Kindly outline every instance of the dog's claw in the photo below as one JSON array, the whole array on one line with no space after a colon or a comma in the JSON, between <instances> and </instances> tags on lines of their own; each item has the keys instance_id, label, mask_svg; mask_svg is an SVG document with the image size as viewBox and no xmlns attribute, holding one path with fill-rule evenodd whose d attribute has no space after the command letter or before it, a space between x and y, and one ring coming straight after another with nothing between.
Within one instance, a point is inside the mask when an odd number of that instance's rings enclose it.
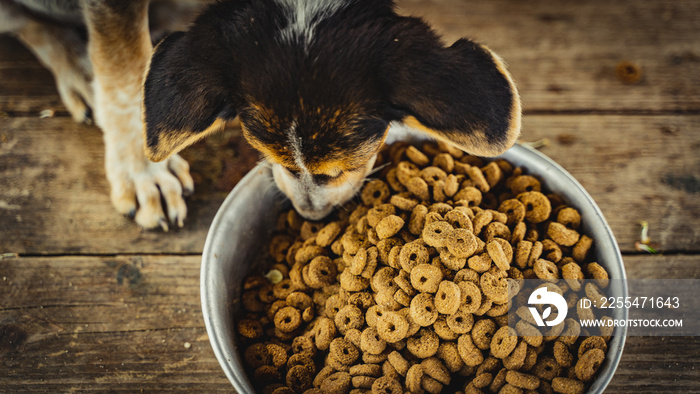
<instances>
[{"instance_id":1,"label":"dog's claw","mask_svg":"<svg viewBox=\"0 0 700 394\"><path fill-rule=\"evenodd\" d=\"M131 219L134 219L136 215L136 210L135 208L125 213L125 216Z\"/></svg>"},{"instance_id":2,"label":"dog's claw","mask_svg":"<svg viewBox=\"0 0 700 394\"><path fill-rule=\"evenodd\" d=\"M194 189L192 188L187 187L183 187L183 194L182 192L183 197L189 197L194 194Z\"/></svg>"},{"instance_id":3,"label":"dog's claw","mask_svg":"<svg viewBox=\"0 0 700 394\"><path fill-rule=\"evenodd\" d=\"M169 232L169 228L167 220L164 218L160 218L159 223L160 228L165 232Z\"/></svg>"}]
</instances>

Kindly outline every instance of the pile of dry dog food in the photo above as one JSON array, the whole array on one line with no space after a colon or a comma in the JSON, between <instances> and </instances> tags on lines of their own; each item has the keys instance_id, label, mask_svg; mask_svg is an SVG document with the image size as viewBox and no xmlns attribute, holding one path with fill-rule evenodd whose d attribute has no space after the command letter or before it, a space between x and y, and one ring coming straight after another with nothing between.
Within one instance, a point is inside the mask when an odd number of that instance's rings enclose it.
<instances>
[{"instance_id":1,"label":"pile of dry dog food","mask_svg":"<svg viewBox=\"0 0 700 394\"><path fill-rule=\"evenodd\" d=\"M587 337L573 317L554 327L536 328L532 316L519 308L516 328L508 326L508 311L518 293L518 280L539 278L548 281L547 289L563 295L574 311L580 298L601 297L607 284L608 273L590 258L593 239L579 233L582 217L557 196L544 194L539 180L503 160L487 162L442 144L425 143L419 147L397 142L379 153L377 178L366 183L359 196L322 222L306 222L293 209L281 215L269 248L271 269L245 279L237 328L251 382L261 393L396 393L487 392L510 393L537 392L584 393L604 360L611 331ZM595 279L595 284L582 285L582 279ZM579 316L592 312L578 308Z\"/></svg>"}]
</instances>

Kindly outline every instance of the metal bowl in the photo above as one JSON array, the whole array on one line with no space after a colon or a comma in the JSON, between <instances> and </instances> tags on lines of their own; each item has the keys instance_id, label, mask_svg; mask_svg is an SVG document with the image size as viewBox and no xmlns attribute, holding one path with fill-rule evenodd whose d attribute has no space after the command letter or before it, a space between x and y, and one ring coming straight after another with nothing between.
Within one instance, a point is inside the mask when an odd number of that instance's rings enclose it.
<instances>
[{"instance_id":1,"label":"metal bowl","mask_svg":"<svg viewBox=\"0 0 700 394\"><path fill-rule=\"evenodd\" d=\"M268 168L261 163L246 175L223 202L210 228L205 244L202 259L200 288L203 314L210 341L217 358L225 373L238 393L254 393L253 387L244 370L242 355L235 333L234 315L238 312L242 281L248 274L264 263L263 259L278 213L290 207L290 203L277 191ZM583 219L583 232L595 239L595 250L597 261L606 268L611 278L626 279L622 258L616 241L600 210L584 188L565 170L546 156L532 149L517 144L499 157L524 168L526 173L538 176L546 189L559 195L570 205L578 209ZM606 359L597 378L590 389L590 393L601 393L611 380L621 358L627 331L627 327L615 327ZM614 281L610 296L628 296L626 281ZM627 310L616 309L615 319L627 319Z\"/></svg>"}]
</instances>

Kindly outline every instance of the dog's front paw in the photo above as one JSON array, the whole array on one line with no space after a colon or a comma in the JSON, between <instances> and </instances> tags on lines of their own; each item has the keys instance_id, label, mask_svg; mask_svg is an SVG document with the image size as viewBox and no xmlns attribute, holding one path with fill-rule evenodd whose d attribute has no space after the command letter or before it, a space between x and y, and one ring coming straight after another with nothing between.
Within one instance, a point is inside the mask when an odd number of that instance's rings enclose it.
<instances>
[{"instance_id":1,"label":"dog's front paw","mask_svg":"<svg viewBox=\"0 0 700 394\"><path fill-rule=\"evenodd\" d=\"M122 162L113 164L107 163L107 177L111 186L111 199L118 212L135 218L136 223L147 229L160 228L167 232L171 223L182 228L187 214L187 208L184 197L193 193L194 189L193 180L189 173L189 164L178 155L174 155L166 160L156 163L143 158L131 163Z\"/></svg>"}]
</instances>

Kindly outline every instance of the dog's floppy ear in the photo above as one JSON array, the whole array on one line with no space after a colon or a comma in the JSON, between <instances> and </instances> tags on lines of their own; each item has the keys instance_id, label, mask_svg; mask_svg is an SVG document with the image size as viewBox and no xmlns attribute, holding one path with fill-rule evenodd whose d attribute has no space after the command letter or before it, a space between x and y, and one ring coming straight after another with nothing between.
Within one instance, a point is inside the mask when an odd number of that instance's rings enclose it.
<instances>
[{"instance_id":1,"label":"dog's floppy ear","mask_svg":"<svg viewBox=\"0 0 700 394\"><path fill-rule=\"evenodd\" d=\"M419 19L406 17L397 23L389 62L384 72L388 82L389 104L398 112L392 116L409 127L423 131L436 138L453 144L470 153L480 156L494 156L503 152L513 145L519 136L521 123L521 107L519 95L509 74L500 58L485 47L462 38L449 47L444 47L437 36Z\"/></svg>"},{"instance_id":2,"label":"dog's floppy ear","mask_svg":"<svg viewBox=\"0 0 700 394\"><path fill-rule=\"evenodd\" d=\"M152 161L161 161L208 135L223 128L226 122L235 118L237 114L238 100L232 92L238 92L235 61L220 48L216 47L216 39L204 42L192 33L177 32L170 35L160 42L155 49L145 78L143 112L145 125L146 153ZM227 70L226 75L220 70Z\"/></svg>"}]
</instances>

